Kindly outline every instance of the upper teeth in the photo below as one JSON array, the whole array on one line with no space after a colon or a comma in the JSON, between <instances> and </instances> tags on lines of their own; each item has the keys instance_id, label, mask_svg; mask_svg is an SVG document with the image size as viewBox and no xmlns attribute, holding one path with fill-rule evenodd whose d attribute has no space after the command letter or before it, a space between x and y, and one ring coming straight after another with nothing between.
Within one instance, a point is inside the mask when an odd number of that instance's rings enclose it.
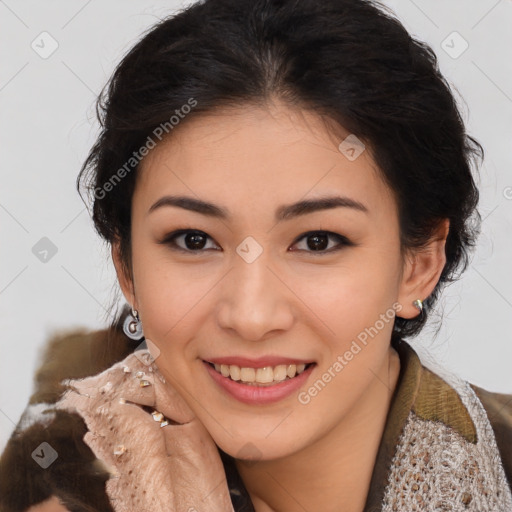
<instances>
[{"instance_id":1,"label":"upper teeth","mask_svg":"<svg viewBox=\"0 0 512 512\"><path fill-rule=\"evenodd\" d=\"M236 365L215 364L215 369L225 377L229 377L233 380L249 383L259 383L263 384L268 383L284 381L287 377L292 378L304 371L306 364L301 364L297 365L293 364L285 365L278 365L274 367L253 368L245 367L240 367Z\"/></svg>"}]
</instances>

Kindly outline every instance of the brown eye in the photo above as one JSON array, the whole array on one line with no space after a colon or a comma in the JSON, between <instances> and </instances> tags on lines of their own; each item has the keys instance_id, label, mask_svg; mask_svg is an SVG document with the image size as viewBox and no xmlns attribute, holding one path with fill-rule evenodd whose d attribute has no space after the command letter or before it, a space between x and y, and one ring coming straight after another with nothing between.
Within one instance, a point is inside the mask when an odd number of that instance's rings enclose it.
<instances>
[{"instance_id":1,"label":"brown eye","mask_svg":"<svg viewBox=\"0 0 512 512\"><path fill-rule=\"evenodd\" d=\"M181 229L173 232L165 236L163 240L158 243L168 245L173 249L174 249L186 252L200 252L206 250L212 249L212 247L215 251L217 246L211 247L207 247L208 240L212 240L210 236L201 231L195 230L185 230Z\"/></svg>"},{"instance_id":2,"label":"brown eye","mask_svg":"<svg viewBox=\"0 0 512 512\"><path fill-rule=\"evenodd\" d=\"M173 232L165 236L159 243L170 246L171 249L188 253L200 253L207 250L221 250L213 241L211 237L202 231L187 229L181 229ZM341 249L344 246L350 246L355 245L345 237L336 233L325 231L312 231L301 235L294 244L294 246L300 245L302 240L306 241L305 247L301 247L291 250L311 253L319 255L331 253Z\"/></svg>"},{"instance_id":3,"label":"brown eye","mask_svg":"<svg viewBox=\"0 0 512 512\"><path fill-rule=\"evenodd\" d=\"M203 249L206 243L207 238L203 234L197 233L189 233L184 235L184 243L187 249L195 250L199 250Z\"/></svg>"},{"instance_id":4,"label":"brown eye","mask_svg":"<svg viewBox=\"0 0 512 512\"><path fill-rule=\"evenodd\" d=\"M339 250L344 246L348 246L353 245L347 238L339 234L326 231L314 231L303 234L294 245L300 245L299 242L306 239L305 248L304 244L298 249L293 249L296 250L321 254L330 253ZM334 245L330 245L330 241L335 240Z\"/></svg>"}]
</instances>

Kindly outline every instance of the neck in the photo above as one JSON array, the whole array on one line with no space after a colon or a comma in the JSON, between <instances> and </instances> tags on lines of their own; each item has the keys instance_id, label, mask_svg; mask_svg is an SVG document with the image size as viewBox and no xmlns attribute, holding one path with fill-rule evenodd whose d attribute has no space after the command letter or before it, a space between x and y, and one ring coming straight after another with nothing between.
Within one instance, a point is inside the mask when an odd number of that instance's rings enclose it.
<instances>
[{"instance_id":1,"label":"neck","mask_svg":"<svg viewBox=\"0 0 512 512\"><path fill-rule=\"evenodd\" d=\"M378 449L380 444L390 403L397 383L400 369L400 361L397 352L390 346L388 356L362 397L340 423L325 436L315 443L287 457L263 461L248 466L236 460L237 468L254 505L256 512L304 512L304 510L321 510L325 512L338 512L341 508L346 512L361 512L365 505Z\"/></svg>"}]
</instances>

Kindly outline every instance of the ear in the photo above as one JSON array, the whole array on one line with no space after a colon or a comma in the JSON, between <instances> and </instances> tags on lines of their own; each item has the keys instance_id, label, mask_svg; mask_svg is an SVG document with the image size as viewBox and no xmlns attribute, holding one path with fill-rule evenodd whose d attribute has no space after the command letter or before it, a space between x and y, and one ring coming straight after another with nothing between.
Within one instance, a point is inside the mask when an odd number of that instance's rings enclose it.
<instances>
[{"instance_id":1,"label":"ear","mask_svg":"<svg viewBox=\"0 0 512 512\"><path fill-rule=\"evenodd\" d=\"M119 239L116 238L114 242L112 242L111 253L112 258L116 272L118 281L126 301L135 309L137 309L137 305L135 303L135 298L133 282L124 263L121 258L120 243Z\"/></svg>"},{"instance_id":2,"label":"ear","mask_svg":"<svg viewBox=\"0 0 512 512\"><path fill-rule=\"evenodd\" d=\"M408 319L419 315L420 311L413 305L414 300L419 299L423 301L431 294L438 282L441 274L446 263L445 244L449 231L449 219L444 219L435 231L431 239L426 247L414 251L406 256L404 266L402 278L400 283L398 301L403 307L398 316Z\"/></svg>"}]
</instances>

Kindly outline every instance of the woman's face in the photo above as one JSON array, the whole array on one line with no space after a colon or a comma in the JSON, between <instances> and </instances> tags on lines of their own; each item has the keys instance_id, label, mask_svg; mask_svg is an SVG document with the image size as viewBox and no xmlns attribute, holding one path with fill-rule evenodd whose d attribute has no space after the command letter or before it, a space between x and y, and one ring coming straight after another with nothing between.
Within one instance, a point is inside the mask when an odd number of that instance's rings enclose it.
<instances>
[{"instance_id":1,"label":"woman's face","mask_svg":"<svg viewBox=\"0 0 512 512\"><path fill-rule=\"evenodd\" d=\"M121 278L124 294L139 312L145 334L158 348L157 365L170 384L175 386L220 447L235 457L270 459L290 455L322 438L348 415L388 359L394 313L400 310L403 297L397 209L393 196L378 174L369 151L343 142L329 133L321 119L311 113L293 111L278 103L267 110L249 107L188 119L145 157L132 202L132 246L134 290ZM288 365L312 364L294 378L296 370ZM274 382L256 387L236 379ZM316 207L314 200L333 198L324 208ZM210 363L225 364L224 377ZM413 306L403 307L410 317L415 315ZM178 230L194 230L190 233L171 234Z\"/></svg>"}]
</instances>

